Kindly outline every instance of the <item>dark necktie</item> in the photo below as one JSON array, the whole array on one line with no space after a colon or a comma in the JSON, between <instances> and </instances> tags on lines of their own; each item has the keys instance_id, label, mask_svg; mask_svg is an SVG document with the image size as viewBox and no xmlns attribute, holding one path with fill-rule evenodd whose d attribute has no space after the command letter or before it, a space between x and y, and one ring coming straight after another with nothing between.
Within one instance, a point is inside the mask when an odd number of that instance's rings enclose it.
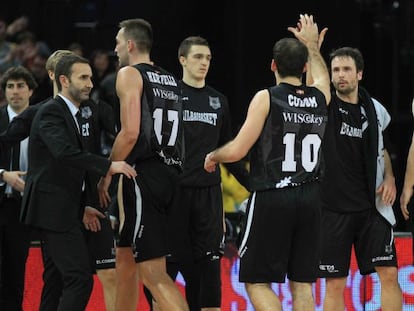
<instances>
[{"instance_id":1,"label":"dark necktie","mask_svg":"<svg viewBox=\"0 0 414 311\"><path fill-rule=\"evenodd\" d=\"M20 171L20 143L16 143L11 149L11 170L14 171ZM17 199L21 198L21 196L20 192L13 189L12 192L14 197Z\"/></svg>"},{"instance_id":2,"label":"dark necktie","mask_svg":"<svg viewBox=\"0 0 414 311\"><path fill-rule=\"evenodd\" d=\"M80 110L78 110L78 111L75 115L77 121L78 129L79 133L81 133L81 129L82 123L83 122Z\"/></svg>"},{"instance_id":3,"label":"dark necktie","mask_svg":"<svg viewBox=\"0 0 414 311\"><path fill-rule=\"evenodd\" d=\"M12 163L11 167L13 171L17 171L20 170L19 164L20 160L20 143L18 143L14 145L11 150Z\"/></svg>"},{"instance_id":4,"label":"dark necktie","mask_svg":"<svg viewBox=\"0 0 414 311\"><path fill-rule=\"evenodd\" d=\"M77 122L79 133L81 145L82 150L83 148L84 143L82 134L81 129L83 122L83 118L82 118L80 110L78 110L78 111L75 115ZM84 191L85 189L85 181L84 181L83 180L82 190ZM84 179L85 180L85 177Z\"/></svg>"}]
</instances>

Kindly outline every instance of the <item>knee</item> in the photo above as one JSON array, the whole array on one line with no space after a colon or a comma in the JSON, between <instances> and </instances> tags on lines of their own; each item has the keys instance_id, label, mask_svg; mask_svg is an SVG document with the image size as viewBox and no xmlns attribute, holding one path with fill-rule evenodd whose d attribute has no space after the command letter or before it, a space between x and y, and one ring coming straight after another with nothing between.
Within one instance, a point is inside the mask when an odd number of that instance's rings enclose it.
<instances>
[{"instance_id":1,"label":"knee","mask_svg":"<svg viewBox=\"0 0 414 311\"><path fill-rule=\"evenodd\" d=\"M326 290L331 293L337 293L341 294L344 292L346 285L346 278L327 278L326 281Z\"/></svg>"},{"instance_id":2,"label":"knee","mask_svg":"<svg viewBox=\"0 0 414 311\"><path fill-rule=\"evenodd\" d=\"M376 271L380 279L381 284L385 285L392 285L398 283L398 271L396 267L376 267Z\"/></svg>"},{"instance_id":3,"label":"knee","mask_svg":"<svg viewBox=\"0 0 414 311\"><path fill-rule=\"evenodd\" d=\"M267 283L245 283L245 287L246 291L251 298L256 292L262 292L262 291L271 289L271 285Z\"/></svg>"},{"instance_id":4,"label":"knee","mask_svg":"<svg viewBox=\"0 0 414 311\"><path fill-rule=\"evenodd\" d=\"M103 285L111 285L111 284L115 285L116 279L116 274L115 269L111 268L109 269L101 269L97 270L97 275L99 279Z\"/></svg>"}]
</instances>

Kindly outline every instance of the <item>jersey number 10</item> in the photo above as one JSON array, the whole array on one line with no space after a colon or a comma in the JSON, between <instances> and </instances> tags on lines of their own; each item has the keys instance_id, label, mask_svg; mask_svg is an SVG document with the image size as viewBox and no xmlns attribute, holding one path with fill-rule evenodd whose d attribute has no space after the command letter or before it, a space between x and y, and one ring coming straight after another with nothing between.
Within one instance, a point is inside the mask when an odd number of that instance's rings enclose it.
<instances>
[{"instance_id":1,"label":"jersey number 10","mask_svg":"<svg viewBox=\"0 0 414 311\"><path fill-rule=\"evenodd\" d=\"M321 141L320 137L316 134L307 134L303 139L301 143L301 151L295 150L296 134L292 133L286 133L283 138L283 142L285 146L285 158L282 162L282 172L297 172L297 162L295 159L295 154L299 154L297 155L300 156L301 162L303 169L307 172L312 172L318 162L319 149L321 145Z\"/></svg>"}]
</instances>

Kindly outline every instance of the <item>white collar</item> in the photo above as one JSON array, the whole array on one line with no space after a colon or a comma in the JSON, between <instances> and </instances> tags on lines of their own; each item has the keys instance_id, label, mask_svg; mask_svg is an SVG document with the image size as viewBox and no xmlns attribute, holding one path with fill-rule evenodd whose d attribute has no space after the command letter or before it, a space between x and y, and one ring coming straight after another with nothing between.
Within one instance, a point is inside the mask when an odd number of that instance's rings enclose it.
<instances>
[{"instance_id":1,"label":"white collar","mask_svg":"<svg viewBox=\"0 0 414 311\"><path fill-rule=\"evenodd\" d=\"M71 101L60 93L57 95L59 96L63 99L70 111L73 117L75 117L76 114L79 110L79 108L74 105Z\"/></svg>"},{"instance_id":2,"label":"white collar","mask_svg":"<svg viewBox=\"0 0 414 311\"><path fill-rule=\"evenodd\" d=\"M10 105L7 105L7 110L9 118L9 121L12 121L18 114L12 109Z\"/></svg>"}]
</instances>

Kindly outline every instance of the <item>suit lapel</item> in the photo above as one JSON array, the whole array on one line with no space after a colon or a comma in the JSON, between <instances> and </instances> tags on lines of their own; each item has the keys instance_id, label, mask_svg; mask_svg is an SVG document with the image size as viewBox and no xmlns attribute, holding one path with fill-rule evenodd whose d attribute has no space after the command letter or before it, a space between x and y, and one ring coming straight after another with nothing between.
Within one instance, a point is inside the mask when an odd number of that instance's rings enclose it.
<instances>
[{"instance_id":1,"label":"suit lapel","mask_svg":"<svg viewBox=\"0 0 414 311\"><path fill-rule=\"evenodd\" d=\"M65 102L61 97L57 95L55 98L58 104L62 106L62 110L64 111L64 116L68 125L72 128L76 136L80 147L83 149L83 144L81 135L80 135L78 127L74 119L70 110Z\"/></svg>"},{"instance_id":2,"label":"suit lapel","mask_svg":"<svg viewBox=\"0 0 414 311\"><path fill-rule=\"evenodd\" d=\"M6 130L9 123L9 119L7 109L7 105L2 107L1 106L0 113L0 132L2 132Z\"/></svg>"}]
</instances>

